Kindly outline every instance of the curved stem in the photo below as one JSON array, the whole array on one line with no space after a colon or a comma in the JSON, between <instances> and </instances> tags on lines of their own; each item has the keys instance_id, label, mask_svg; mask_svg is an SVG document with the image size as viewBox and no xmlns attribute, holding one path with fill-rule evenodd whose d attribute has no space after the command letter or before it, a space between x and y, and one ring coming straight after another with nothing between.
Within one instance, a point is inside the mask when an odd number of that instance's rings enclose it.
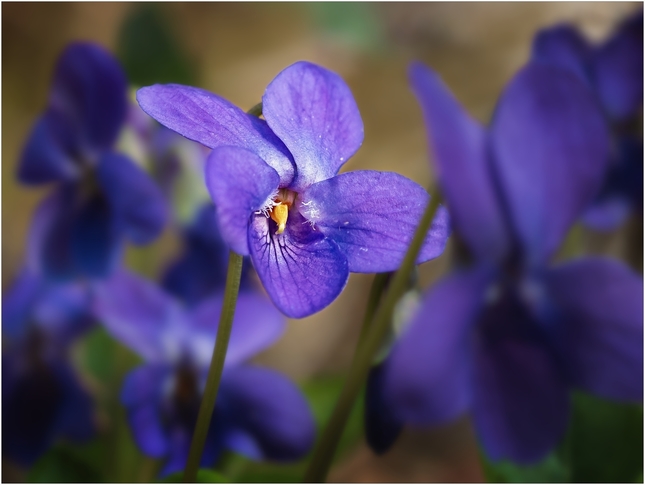
<instances>
[{"instance_id":1,"label":"curved stem","mask_svg":"<svg viewBox=\"0 0 645 485\"><path fill-rule=\"evenodd\" d=\"M325 480L335 452L350 413L358 395L365 381L374 357L387 333L394 307L404 292L411 272L414 268L416 259L440 203L440 194L435 192L423 216L401 266L395 275L377 311L363 344L359 346L355 357L342 390L331 417L314 451L312 459L304 477L304 482L321 482Z\"/></svg>"},{"instance_id":2,"label":"curved stem","mask_svg":"<svg viewBox=\"0 0 645 485\"><path fill-rule=\"evenodd\" d=\"M185 483L196 482L200 462L216 400L223 369L236 306L240 283L243 257L230 250L226 285L223 306L221 311L216 340L204 391L191 444L183 479Z\"/></svg>"}]
</instances>

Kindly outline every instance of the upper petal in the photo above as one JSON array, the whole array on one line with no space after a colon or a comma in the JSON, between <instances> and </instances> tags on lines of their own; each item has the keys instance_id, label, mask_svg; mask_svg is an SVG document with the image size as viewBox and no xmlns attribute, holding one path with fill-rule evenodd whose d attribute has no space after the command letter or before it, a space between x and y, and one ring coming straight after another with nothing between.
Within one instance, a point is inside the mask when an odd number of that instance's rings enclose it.
<instances>
[{"instance_id":1,"label":"upper petal","mask_svg":"<svg viewBox=\"0 0 645 485\"><path fill-rule=\"evenodd\" d=\"M482 127L468 115L455 99L435 72L420 63L413 63L409 72L411 86L421 105L435 162L435 167L455 228L477 258L498 261L508 253L510 239L495 186L487 152L487 137Z\"/></svg>"},{"instance_id":2,"label":"upper petal","mask_svg":"<svg viewBox=\"0 0 645 485\"><path fill-rule=\"evenodd\" d=\"M127 106L127 84L124 72L114 57L98 44L77 42L69 45L60 57L56 66L49 102L50 108L64 115L74 127L74 131L78 134L80 146L77 147L86 153L109 149L115 142L126 116Z\"/></svg>"},{"instance_id":3,"label":"upper petal","mask_svg":"<svg viewBox=\"0 0 645 485\"><path fill-rule=\"evenodd\" d=\"M236 365L242 363L273 344L284 332L286 322L284 317L267 298L262 295L249 292L239 292L226 358L226 365ZM197 356L203 355L201 361L207 368L211 356L223 301L223 295L219 294L204 301L195 308L188 317L192 328L201 332L206 332L212 336L204 347L198 333L193 340L193 347Z\"/></svg>"},{"instance_id":4,"label":"upper petal","mask_svg":"<svg viewBox=\"0 0 645 485\"><path fill-rule=\"evenodd\" d=\"M164 340L167 336L167 326L180 315L176 303L155 285L136 275L124 270L118 270L108 279L95 285L93 303L93 313L111 334L118 340L139 354L147 361L165 361L169 357Z\"/></svg>"},{"instance_id":5,"label":"upper petal","mask_svg":"<svg viewBox=\"0 0 645 485\"><path fill-rule=\"evenodd\" d=\"M205 182L216 207L218 221L223 239L236 253L243 255L249 255L247 236L250 218L253 213L264 208L268 200L276 191L280 182L278 173L254 153L245 149L234 147L220 147L212 151L205 165Z\"/></svg>"},{"instance_id":6,"label":"upper petal","mask_svg":"<svg viewBox=\"0 0 645 485\"><path fill-rule=\"evenodd\" d=\"M256 215L252 218L248 234L251 258L258 275L274 304L286 315L293 318L301 318L314 314L327 306L341 293L347 282L349 275L347 259L333 240L314 230L311 226L296 210L291 209L285 231L279 235L275 234L277 227L273 221L262 215Z\"/></svg>"},{"instance_id":7,"label":"upper petal","mask_svg":"<svg viewBox=\"0 0 645 485\"><path fill-rule=\"evenodd\" d=\"M475 387L473 409L476 429L483 447L490 459L495 460L507 459L522 464L536 463L552 451L564 436L567 428L569 411L569 398L566 380L550 347L526 309L518 299L507 294L486 309L481 315L478 324L474 367Z\"/></svg>"},{"instance_id":8,"label":"upper petal","mask_svg":"<svg viewBox=\"0 0 645 485\"><path fill-rule=\"evenodd\" d=\"M312 185L303 193L299 208L300 212L326 236L334 240L346 256L351 272L375 273L393 271L399 267L410 244L430 197L424 189L414 182L396 173L371 171L355 171L342 174ZM417 260L420 264L436 257L442 253L449 235L449 218L445 209L440 209L429 231Z\"/></svg>"},{"instance_id":9,"label":"upper petal","mask_svg":"<svg viewBox=\"0 0 645 485\"><path fill-rule=\"evenodd\" d=\"M114 217L122 227L126 235L136 244L147 244L159 236L165 224L168 214L168 208L161 190L146 173L127 157L116 153L108 153L102 156L96 170L96 176L110 205Z\"/></svg>"},{"instance_id":10,"label":"upper petal","mask_svg":"<svg viewBox=\"0 0 645 485\"><path fill-rule=\"evenodd\" d=\"M606 43L599 47L593 58L592 69L592 74L597 93L602 103L604 109L613 121L620 122L636 115L642 107L643 99L643 13L642 9L623 23L615 34Z\"/></svg>"},{"instance_id":11,"label":"upper petal","mask_svg":"<svg viewBox=\"0 0 645 485\"><path fill-rule=\"evenodd\" d=\"M590 85L588 68L590 60L591 49L588 43L578 30L572 26L567 24L562 24L541 30L537 33L533 41L532 52L532 60L547 63L567 69L577 74L582 81Z\"/></svg>"},{"instance_id":12,"label":"upper petal","mask_svg":"<svg viewBox=\"0 0 645 485\"><path fill-rule=\"evenodd\" d=\"M560 316L558 330L563 356L574 384L585 390L609 399L641 402L643 397L643 278L618 261L606 258L593 257L581 259L558 266L549 272L546 279L549 294L557 306Z\"/></svg>"},{"instance_id":13,"label":"upper petal","mask_svg":"<svg viewBox=\"0 0 645 485\"><path fill-rule=\"evenodd\" d=\"M571 72L546 64L534 62L524 67L509 84L499 101L491 129L492 151L500 186L514 227L524 248L528 265L541 264L553 254L572 225L599 190L607 166L608 154L608 133L603 117L589 89Z\"/></svg>"},{"instance_id":14,"label":"upper petal","mask_svg":"<svg viewBox=\"0 0 645 485\"><path fill-rule=\"evenodd\" d=\"M430 289L426 294L421 305L405 332L395 344L389 357L385 363L384 376L385 395L391 407L401 420L415 424L437 424L453 419L470 409L472 397L472 351L471 344L472 326L483 301L485 288L491 277L488 270L479 269L453 273Z\"/></svg>"},{"instance_id":15,"label":"upper petal","mask_svg":"<svg viewBox=\"0 0 645 485\"><path fill-rule=\"evenodd\" d=\"M362 143L364 131L359 111L349 88L339 75L309 62L300 61L284 69L267 87L263 99L263 114L272 130L285 144L293 156L297 169L296 176L290 186L296 190L300 190L314 183L334 176L340 168L358 149Z\"/></svg>"},{"instance_id":16,"label":"upper petal","mask_svg":"<svg viewBox=\"0 0 645 485\"><path fill-rule=\"evenodd\" d=\"M315 423L307 402L296 386L280 373L267 369L250 366L241 366L228 370L223 376L221 386L222 401L225 405L231 424L247 432L256 442L266 458L270 460L293 460L303 457L313 445L316 431Z\"/></svg>"},{"instance_id":17,"label":"upper petal","mask_svg":"<svg viewBox=\"0 0 645 485\"><path fill-rule=\"evenodd\" d=\"M294 176L295 170L288 150L276 135L269 128L265 121L246 113L226 100L203 89L173 84L152 86L141 88L137 93L137 100L144 111L163 125L190 139L212 148L224 146L233 146L247 149L253 152L279 173L281 186L289 185Z\"/></svg>"}]
</instances>

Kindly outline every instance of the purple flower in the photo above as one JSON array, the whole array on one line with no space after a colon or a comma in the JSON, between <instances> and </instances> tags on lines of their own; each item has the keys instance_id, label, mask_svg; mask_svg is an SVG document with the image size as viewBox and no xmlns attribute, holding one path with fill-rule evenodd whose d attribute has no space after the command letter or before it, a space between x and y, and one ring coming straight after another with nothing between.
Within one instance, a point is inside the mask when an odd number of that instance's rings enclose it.
<instances>
[{"instance_id":1,"label":"purple flower","mask_svg":"<svg viewBox=\"0 0 645 485\"><path fill-rule=\"evenodd\" d=\"M433 71L417 63L411 67L411 83L424 112L440 180L456 233L470 251L474 263L455 270L426 293L416 315L398 340L384 366L383 387L377 396L384 401L372 423L393 418L415 425L439 424L471 411L480 441L491 460L508 459L527 464L543 458L563 437L568 422L570 390L579 389L608 399L641 402L643 390L643 279L617 261L598 257L582 258L552 267L548 264L569 229L594 196L602 180L608 144L605 123L590 91L571 72L534 62L520 70L503 92L488 130L470 118Z\"/></svg>"},{"instance_id":2,"label":"purple flower","mask_svg":"<svg viewBox=\"0 0 645 485\"><path fill-rule=\"evenodd\" d=\"M92 399L80 383L68 360L68 350L71 342L88 329L92 322L89 312L89 293L84 286L77 284L54 286L45 283L42 278L24 269L3 299L2 317L5 343L2 366L2 434L4 455L24 466L32 465L59 437L79 441L90 439L94 431Z\"/></svg>"},{"instance_id":3,"label":"purple flower","mask_svg":"<svg viewBox=\"0 0 645 485\"><path fill-rule=\"evenodd\" d=\"M176 85L157 85L140 89L137 98L143 110L166 126L213 149L206 166L206 183L216 207L222 235L226 243L238 254L250 255L260 279L276 306L288 316L298 318L313 314L329 305L342 292L350 272L383 272L395 270L401 262L429 197L422 187L399 174L373 171L356 171L337 175L339 169L359 148L363 139L363 124L350 90L341 78L328 70L307 62L298 62L284 70L269 84L262 99L264 120L247 114L220 97L198 88ZM434 222L417 262L423 262L436 257L443 251L449 231L447 214L443 209Z\"/></svg>"},{"instance_id":4,"label":"purple flower","mask_svg":"<svg viewBox=\"0 0 645 485\"><path fill-rule=\"evenodd\" d=\"M179 257L169 265L164 275L162 285L164 289L187 304L192 305L197 303L216 292L224 291L228 256L228 248L224 242L219 231L215 209L212 203L208 202L199 209L191 224L182 230L182 236L184 247ZM241 291L252 289L251 270L248 259L245 257L240 286Z\"/></svg>"},{"instance_id":5,"label":"purple flower","mask_svg":"<svg viewBox=\"0 0 645 485\"><path fill-rule=\"evenodd\" d=\"M97 285L95 313L113 336L139 354L146 362L126 376L121 395L135 440L145 455L168 460L161 474L166 475L184 468L213 349L223 294L205 300L195 307L186 307L157 287L130 273L119 271L106 281ZM306 401L293 384L279 373L244 363L250 358L273 343L284 330L285 320L267 299L254 293L240 292L219 393L202 459L202 466L211 466L224 449L232 450L254 459L291 460L303 457L313 443L315 426Z\"/></svg>"},{"instance_id":6,"label":"purple flower","mask_svg":"<svg viewBox=\"0 0 645 485\"><path fill-rule=\"evenodd\" d=\"M109 273L120 254L125 237L137 244L147 244L159 234L165 221L166 209L160 190L128 157L111 151L126 115L126 80L120 67L110 54L97 45L86 43L74 43L67 47L56 65L47 109L36 123L25 146L18 170L18 179L29 186L56 182L58 188L38 207L31 246L31 264L51 278L67 279L79 274L91 277L103 277Z\"/></svg>"},{"instance_id":7,"label":"purple flower","mask_svg":"<svg viewBox=\"0 0 645 485\"><path fill-rule=\"evenodd\" d=\"M643 184L643 151L642 130L637 120L642 116L643 88L643 13L641 9L621 24L614 35L599 45L591 45L573 26L564 24L542 30L536 35L533 46L533 60L559 66L577 74L586 84L592 88L612 130L613 145L610 154L610 167L604 184L589 210L583 216L584 223L597 230L613 230L622 224L632 212L642 213Z\"/></svg>"}]
</instances>

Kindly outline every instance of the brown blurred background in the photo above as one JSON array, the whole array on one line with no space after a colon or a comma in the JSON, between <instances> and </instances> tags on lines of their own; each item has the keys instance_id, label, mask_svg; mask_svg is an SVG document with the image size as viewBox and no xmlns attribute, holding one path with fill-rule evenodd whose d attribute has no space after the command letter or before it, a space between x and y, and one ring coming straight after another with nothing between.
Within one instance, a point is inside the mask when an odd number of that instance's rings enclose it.
<instances>
[{"instance_id":1,"label":"brown blurred background","mask_svg":"<svg viewBox=\"0 0 645 485\"><path fill-rule=\"evenodd\" d=\"M325 5L296 3L167 3L160 5L195 69L199 86L220 94L245 110L258 102L268 82L287 65L304 58L338 72L352 88L365 124L365 144L342 170L369 169L394 170L428 187L432 180L421 113L407 85L406 68L410 60L421 59L437 70L471 114L486 122L506 81L527 59L535 30L562 21L574 22L591 38L602 39L621 18L641 5L635 3L387 3L342 5L351 21L343 27L331 22ZM6 3L2 4L2 203L2 281L4 290L22 263L28 226L34 207L48 190L20 187L15 180L16 161L33 121L45 105L53 64L67 42L80 39L97 41L114 51L120 24L134 5L123 3ZM440 430L409 430L385 456L377 459L363 444L332 472L332 481L479 481L483 477L469 423L465 420ZM288 332L278 344L259 358L263 363L279 369L297 379L346 370L352 354L372 276L352 275L347 289L332 306L308 319L290 322ZM620 253L625 252L625 230L622 234L610 236L593 235L587 250ZM421 281L424 286L436 279L447 265L448 256L422 266ZM167 257L177 249L175 237L169 229L156 246L154 254Z\"/></svg>"}]
</instances>

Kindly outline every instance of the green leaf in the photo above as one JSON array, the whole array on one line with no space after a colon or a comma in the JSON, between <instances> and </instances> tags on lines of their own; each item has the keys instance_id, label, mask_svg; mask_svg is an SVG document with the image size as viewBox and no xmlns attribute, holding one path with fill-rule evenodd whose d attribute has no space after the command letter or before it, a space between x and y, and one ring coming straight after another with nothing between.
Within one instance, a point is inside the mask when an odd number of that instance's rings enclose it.
<instances>
[{"instance_id":1,"label":"green leaf","mask_svg":"<svg viewBox=\"0 0 645 485\"><path fill-rule=\"evenodd\" d=\"M576 393L573 400L574 408L571 435L571 456L573 467L573 482L642 482L643 464L643 405L631 405L609 402L592 396Z\"/></svg>"},{"instance_id":2,"label":"green leaf","mask_svg":"<svg viewBox=\"0 0 645 485\"><path fill-rule=\"evenodd\" d=\"M101 382L105 383L112 377L115 346L113 340L108 334L103 327L98 326L86 336L83 343L84 353L84 358L83 367L87 369L93 376Z\"/></svg>"},{"instance_id":3,"label":"green leaf","mask_svg":"<svg viewBox=\"0 0 645 485\"><path fill-rule=\"evenodd\" d=\"M27 477L27 482L38 483L69 483L98 482L102 481L99 471L89 463L67 448L61 447L57 447L44 455L31 469Z\"/></svg>"},{"instance_id":4,"label":"green leaf","mask_svg":"<svg viewBox=\"0 0 645 485\"><path fill-rule=\"evenodd\" d=\"M569 471L566 465L556 453L552 453L545 460L538 464L530 466L519 466L508 461L492 462L485 457L481 457L487 482L498 483L528 483L565 482L569 481Z\"/></svg>"},{"instance_id":5,"label":"green leaf","mask_svg":"<svg viewBox=\"0 0 645 485\"><path fill-rule=\"evenodd\" d=\"M134 5L125 20L120 30L117 43L117 54L123 65L130 83L141 86L159 83L176 83L194 85L194 75L192 67L187 60L179 41L174 35L167 20L160 6L155 3Z\"/></svg>"},{"instance_id":6,"label":"green leaf","mask_svg":"<svg viewBox=\"0 0 645 485\"><path fill-rule=\"evenodd\" d=\"M212 470L206 469L199 469L197 473L197 483L230 483L229 479L220 473ZM183 482L183 471L169 475L159 483L179 483Z\"/></svg>"}]
</instances>

